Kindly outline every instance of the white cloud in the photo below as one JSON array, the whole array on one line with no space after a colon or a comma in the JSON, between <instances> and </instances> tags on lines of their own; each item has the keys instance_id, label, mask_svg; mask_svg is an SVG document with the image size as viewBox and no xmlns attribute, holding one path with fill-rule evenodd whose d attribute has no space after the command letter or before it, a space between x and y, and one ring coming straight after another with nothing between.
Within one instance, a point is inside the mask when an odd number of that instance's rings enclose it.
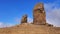
<instances>
[{"instance_id":1,"label":"white cloud","mask_svg":"<svg viewBox=\"0 0 60 34\"><path fill-rule=\"evenodd\" d=\"M0 28L4 27L2 22L0 22Z\"/></svg>"},{"instance_id":2,"label":"white cloud","mask_svg":"<svg viewBox=\"0 0 60 34\"><path fill-rule=\"evenodd\" d=\"M46 3L45 5L46 15L47 17L46 18L48 23L55 25L55 26L60 27L60 7L57 6L59 5L58 2L53 2L55 3Z\"/></svg>"},{"instance_id":3,"label":"white cloud","mask_svg":"<svg viewBox=\"0 0 60 34\"><path fill-rule=\"evenodd\" d=\"M0 22L0 28L7 27L6 24L5 24L2 22Z\"/></svg>"},{"instance_id":4,"label":"white cloud","mask_svg":"<svg viewBox=\"0 0 60 34\"><path fill-rule=\"evenodd\" d=\"M6 24L2 22L0 22L0 28L9 27L13 26L13 24L9 24L11 23Z\"/></svg>"},{"instance_id":5,"label":"white cloud","mask_svg":"<svg viewBox=\"0 0 60 34\"><path fill-rule=\"evenodd\" d=\"M33 22L33 18L28 17L28 23L32 23Z\"/></svg>"},{"instance_id":6,"label":"white cloud","mask_svg":"<svg viewBox=\"0 0 60 34\"><path fill-rule=\"evenodd\" d=\"M19 17L15 18L14 20L17 24L21 24L21 18L17 18Z\"/></svg>"}]
</instances>

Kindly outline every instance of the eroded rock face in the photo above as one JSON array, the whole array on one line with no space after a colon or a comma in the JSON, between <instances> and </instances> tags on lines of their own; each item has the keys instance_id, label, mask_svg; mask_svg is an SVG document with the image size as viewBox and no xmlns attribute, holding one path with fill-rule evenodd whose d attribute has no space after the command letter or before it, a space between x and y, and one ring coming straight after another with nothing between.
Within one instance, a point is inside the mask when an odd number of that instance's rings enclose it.
<instances>
[{"instance_id":1,"label":"eroded rock face","mask_svg":"<svg viewBox=\"0 0 60 34\"><path fill-rule=\"evenodd\" d=\"M40 24L38 25L42 24L46 24L46 17L44 7L43 3L41 3L37 4L34 8L33 13L33 23L36 24Z\"/></svg>"},{"instance_id":2,"label":"eroded rock face","mask_svg":"<svg viewBox=\"0 0 60 34\"><path fill-rule=\"evenodd\" d=\"M47 26L52 27L54 26L51 24L46 23Z\"/></svg>"},{"instance_id":3,"label":"eroded rock face","mask_svg":"<svg viewBox=\"0 0 60 34\"><path fill-rule=\"evenodd\" d=\"M21 23L27 23L27 15L24 15L21 20Z\"/></svg>"}]
</instances>

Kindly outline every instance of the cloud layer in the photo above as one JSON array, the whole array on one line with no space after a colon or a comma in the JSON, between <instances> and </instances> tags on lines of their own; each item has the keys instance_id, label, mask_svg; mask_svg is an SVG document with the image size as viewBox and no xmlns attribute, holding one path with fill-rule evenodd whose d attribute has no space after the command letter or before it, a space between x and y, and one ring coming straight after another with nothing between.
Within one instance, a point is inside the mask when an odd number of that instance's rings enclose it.
<instances>
[{"instance_id":1,"label":"cloud layer","mask_svg":"<svg viewBox=\"0 0 60 34\"><path fill-rule=\"evenodd\" d=\"M2 22L0 22L0 28L9 27L13 26L13 25L9 23L10 24L6 24Z\"/></svg>"},{"instance_id":2,"label":"cloud layer","mask_svg":"<svg viewBox=\"0 0 60 34\"><path fill-rule=\"evenodd\" d=\"M47 17L46 18L48 23L53 24L55 26L60 27L60 11L59 2L57 1L58 2L49 3L45 3L45 5L46 15Z\"/></svg>"},{"instance_id":3,"label":"cloud layer","mask_svg":"<svg viewBox=\"0 0 60 34\"><path fill-rule=\"evenodd\" d=\"M28 23L32 23L33 22L33 18L28 17Z\"/></svg>"}]
</instances>

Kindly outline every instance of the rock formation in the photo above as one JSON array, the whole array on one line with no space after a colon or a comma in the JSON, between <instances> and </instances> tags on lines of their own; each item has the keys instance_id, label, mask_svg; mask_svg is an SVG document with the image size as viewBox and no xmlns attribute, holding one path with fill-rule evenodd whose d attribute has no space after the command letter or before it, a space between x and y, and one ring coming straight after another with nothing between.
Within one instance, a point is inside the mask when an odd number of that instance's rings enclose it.
<instances>
[{"instance_id":1,"label":"rock formation","mask_svg":"<svg viewBox=\"0 0 60 34\"><path fill-rule=\"evenodd\" d=\"M21 23L27 23L27 15L24 15L21 20Z\"/></svg>"},{"instance_id":2,"label":"rock formation","mask_svg":"<svg viewBox=\"0 0 60 34\"><path fill-rule=\"evenodd\" d=\"M46 17L44 7L43 3L41 3L37 4L34 8L33 13L33 23L36 24L41 24L39 25L43 24L46 24Z\"/></svg>"},{"instance_id":3,"label":"rock formation","mask_svg":"<svg viewBox=\"0 0 60 34\"><path fill-rule=\"evenodd\" d=\"M46 23L46 17L44 9L44 5L41 3L37 4L34 8L33 15L34 19L33 20L33 24L31 23L27 23L27 15L24 15L22 18L21 23L23 23L15 26L3 28L0 28L0 34L60 34L60 27L53 27L53 25ZM35 24L40 24L38 25L33 25ZM42 24L42 25L41 26L41 24ZM44 26L44 24L45 24L45 25Z\"/></svg>"}]
</instances>

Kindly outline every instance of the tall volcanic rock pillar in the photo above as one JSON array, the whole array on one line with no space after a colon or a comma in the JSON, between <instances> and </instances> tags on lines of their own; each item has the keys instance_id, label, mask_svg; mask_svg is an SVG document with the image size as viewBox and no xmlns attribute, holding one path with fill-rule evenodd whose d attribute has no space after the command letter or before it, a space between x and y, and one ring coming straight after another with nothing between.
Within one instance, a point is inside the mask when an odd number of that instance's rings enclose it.
<instances>
[{"instance_id":1,"label":"tall volcanic rock pillar","mask_svg":"<svg viewBox=\"0 0 60 34\"><path fill-rule=\"evenodd\" d=\"M27 15L24 15L21 20L21 23L27 23Z\"/></svg>"},{"instance_id":2,"label":"tall volcanic rock pillar","mask_svg":"<svg viewBox=\"0 0 60 34\"><path fill-rule=\"evenodd\" d=\"M46 16L43 3L41 3L37 4L34 8L33 13L33 23L36 24L41 25L46 24Z\"/></svg>"}]
</instances>

